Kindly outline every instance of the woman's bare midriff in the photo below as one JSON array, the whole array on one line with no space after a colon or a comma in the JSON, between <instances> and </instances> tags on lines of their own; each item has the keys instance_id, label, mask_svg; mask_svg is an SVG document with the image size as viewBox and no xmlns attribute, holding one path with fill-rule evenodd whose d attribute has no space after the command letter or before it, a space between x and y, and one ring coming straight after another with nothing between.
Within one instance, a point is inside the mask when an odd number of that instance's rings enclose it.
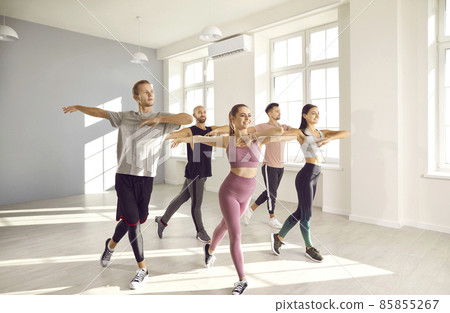
<instances>
[{"instance_id":1,"label":"woman's bare midriff","mask_svg":"<svg viewBox=\"0 0 450 313\"><path fill-rule=\"evenodd\" d=\"M321 162L320 162L318 158L305 158L305 162L308 163L310 163L316 165L320 165Z\"/></svg>"},{"instance_id":2,"label":"woman's bare midriff","mask_svg":"<svg viewBox=\"0 0 450 313\"><path fill-rule=\"evenodd\" d=\"M257 168L231 168L231 172L238 176L246 178L251 178L255 177L257 172Z\"/></svg>"}]
</instances>

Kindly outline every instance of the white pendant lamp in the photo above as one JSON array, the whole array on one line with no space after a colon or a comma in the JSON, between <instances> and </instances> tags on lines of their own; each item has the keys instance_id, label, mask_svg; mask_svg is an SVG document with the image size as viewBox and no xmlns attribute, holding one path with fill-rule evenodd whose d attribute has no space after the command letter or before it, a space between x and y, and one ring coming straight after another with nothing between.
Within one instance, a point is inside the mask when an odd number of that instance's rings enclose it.
<instances>
[{"instance_id":1,"label":"white pendant lamp","mask_svg":"<svg viewBox=\"0 0 450 313\"><path fill-rule=\"evenodd\" d=\"M202 30L200 35L200 39L206 41L214 41L218 40L222 38L222 33L218 27L212 25L208 25L210 26L207 26Z\"/></svg>"},{"instance_id":2,"label":"white pendant lamp","mask_svg":"<svg viewBox=\"0 0 450 313\"><path fill-rule=\"evenodd\" d=\"M200 39L204 41L216 41L222 38L223 36L221 31L217 26L211 25L207 25L209 26L204 27L201 32L200 35ZM211 20L212 18L212 6L211 1L213 0L209 0L209 16Z\"/></svg>"},{"instance_id":3,"label":"white pendant lamp","mask_svg":"<svg viewBox=\"0 0 450 313\"><path fill-rule=\"evenodd\" d=\"M138 48L138 52L134 53L132 59L129 61L136 64L141 64L147 62L148 62L148 58L144 53L140 52L140 44L141 46L140 37L141 37L140 32L140 22L142 18L141 16L137 16L136 18L138 21L138 33L139 39L138 37L139 43Z\"/></svg>"},{"instance_id":4,"label":"white pendant lamp","mask_svg":"<svg viewBox=\"0 0 450 313\"><path fill-rule=\"evenodd\" d=\"M5 25L5 15L3 15L3 25L0 25L0 40L3 41L15 41L19 39L18 35L17 34L15 30L10 27Z\"/></svg>"},{"instance_id":5,"label":"white pendant lamp","mask_svg":"<svg viewBox=\"0 0 450 313\"><path fill-rule=\"evenodd\" d=\"M130 60L132 63L141 64L147 62L148 62L148 60L147 56L143 53L139 51L133 54L133 58Z\"/></svg>"}]
</instances>

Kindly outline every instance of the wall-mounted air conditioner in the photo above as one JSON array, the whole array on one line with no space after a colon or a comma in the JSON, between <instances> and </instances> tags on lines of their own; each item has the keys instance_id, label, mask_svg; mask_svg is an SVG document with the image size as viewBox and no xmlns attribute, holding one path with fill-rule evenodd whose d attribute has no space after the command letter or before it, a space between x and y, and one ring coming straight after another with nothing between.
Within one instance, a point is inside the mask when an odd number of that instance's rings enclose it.
<instances>
[{"instance_id":1,"label":"wall-mounted air conditioner","mask_svg":"<svg viewBox=\"0 0 450 313\"><path fill-rule=\"evenodd\" d=\"M244 34L245 35L240 35L219 41L215 43L208 46L208 53L209 57L213 58L213 59L241 52L252 52L252 37Z\"/></svg>"}]
</instances>

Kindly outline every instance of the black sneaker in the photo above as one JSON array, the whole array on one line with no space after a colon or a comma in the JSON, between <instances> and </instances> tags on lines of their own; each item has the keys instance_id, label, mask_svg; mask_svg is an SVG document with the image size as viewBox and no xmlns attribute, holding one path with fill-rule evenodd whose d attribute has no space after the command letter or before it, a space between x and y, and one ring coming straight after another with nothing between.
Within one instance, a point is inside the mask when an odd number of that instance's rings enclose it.
<instances>
[{"instance_id":1,"label":"black sneaker","mask_svg":"<svg viewBox=\"0 0 450 313\"><path fill-rule=\"evenodd\" d=\"M206 244L204 248L205 258L205 267L211 267L214 263L216 259L215 255L209 253L209 250L210 244Z\"/></svg>"},{"instance_id":2,"label":"black sneaker","mask_svg":"<svg viewBox=\"0 0 450 313\"><path fill-rule=\"evenodd\" d=\"M204 243L208 243L212 240L211 239L208 234L207 234L205 230L202 230L198 232L196 237L200 242Z\"/></svg>"},{"instance_id":3,"label":"black sneaker","mask_svg":"<svg viewBox=\"0 0 450 313\"><path fill-rule=\"evenodd\" d=\"M316 262L322 262L323 258L320 253L316 248L312 247L308 248L310 249L307 248L305 254L308 257L312 260Z\"/></svg>"},{"instance_id":4,"label":"black sneaker","mask_svg":"<svg viewBox=\"0 0 450 313\"><path fill-rule=\"evenodd\" d=\"M134 278L130 283L130 289L134 289L133 290L137 289L142 286L142 285L148 278L148 270L146 269L141 269L141 268L136 271L136 274Z\"/></svg>"},{"instance_id":5,"label":"black sneaker","mask_svg":"<svg viewBox=\"0 0 450 313\"><path fill-rule=\"evenodd\" d=\"M105 245L105 249L101 257L100 263L102 267L107 267L108 264L114 251L115 250L111 251L108 247L109 243L111 239L112 238L108 238L106 241Z\"/></svg>"},{"instance_id":6,"label":"black sneaker","mask_svg":"<svg viewBox=\"0 0 450 313\"><path fill-rule=\"evenodd\" d=\"M280 249L283 244L284 246L284 243L278 238L278 234L272 234L271 237L271 246L272 250L275 255L279 255L280 253L279 249Z\"/></svg>"},{"instance_id":7,"label":"black sneaker","mask_svg":"<svg viewBox=\"0 0 450 313\"><path fill-rule=\"evenodd\" d=\"M244 280L240 280L239 282L235 283L235 287L232 292L232 295L242 295L244 291L245 291L248 286L247 282L244 278Z\"/></svg>"},{"instance_id":8,"label":"black sneaker","mask_svg":"<svg viewBox=\"0 0 450 313\"><path fill-rule=\"evenodd\" d=\"M158 237L161 238L164 230L167 225L168 224L164 224L161 219L163 217L159 216L156 216L155 218L155 222L157 225L157 229L156 229Z\"/></svg>"}]
</instances>

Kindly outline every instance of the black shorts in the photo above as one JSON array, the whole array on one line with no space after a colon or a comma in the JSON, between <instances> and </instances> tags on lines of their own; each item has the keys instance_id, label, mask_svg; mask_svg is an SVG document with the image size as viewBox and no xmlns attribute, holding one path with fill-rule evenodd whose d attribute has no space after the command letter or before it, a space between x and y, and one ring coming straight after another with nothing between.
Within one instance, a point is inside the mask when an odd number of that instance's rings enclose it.
<instances>
[{"instance_id":1,"label":"black shorts","mask_svg":"<svg viewBox=\"0 0 450 313\"><path fill-rule=\"evenodd\" d=\"M118 222L121 218L129 225L133 226L139 223L142 224L147 220L148 214L148 207L153 187L153 177L145 177L130 175L116 173L115 183L115 187L118 199L117 204L116 219Z\"/></svg>"}]
</instances>

